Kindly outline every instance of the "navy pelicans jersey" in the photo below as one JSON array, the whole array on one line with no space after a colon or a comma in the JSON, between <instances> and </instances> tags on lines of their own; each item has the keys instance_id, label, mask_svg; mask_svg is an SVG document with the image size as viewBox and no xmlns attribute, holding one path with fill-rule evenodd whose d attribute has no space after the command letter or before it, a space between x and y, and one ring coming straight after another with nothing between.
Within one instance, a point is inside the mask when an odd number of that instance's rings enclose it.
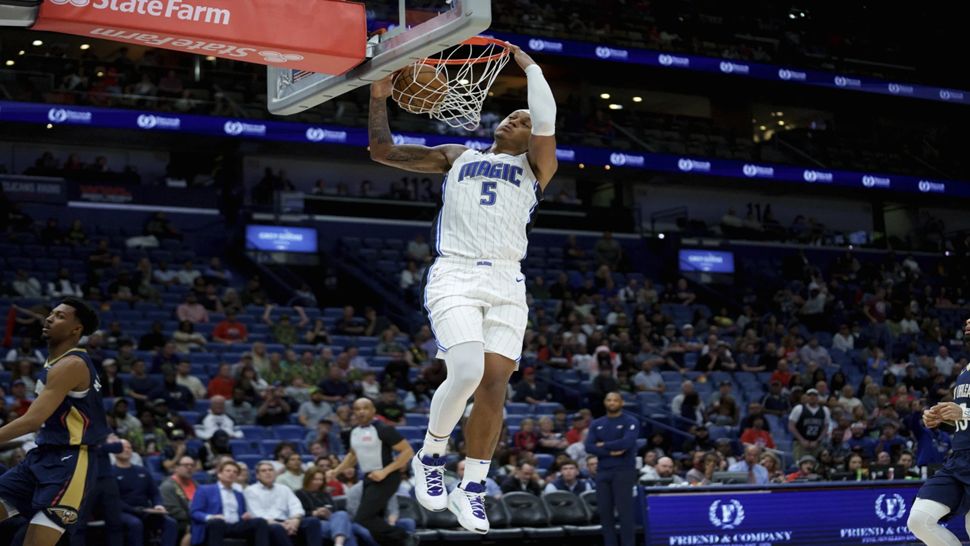
<instances>
[{"instance_id":1,"label":"navy pelicans jersey","mask_svg":"<svg viewBox=\"0 0 970 546\"><path fill-rule=\"evenodd\" d=\"M89 356L84 349L74 348L52 361L47 361L36 383L35 393L39 394L43 391L48 371L59 361L68 356L80 357L87 366L90 376L90 387L82 391L70 391L60 405L41 427L36 442L38 446L95 446L104 442L109 432L100 392L100 384L97 373Z\"/></svg>"},{"instance_id":2,"label":"navy pelicans jersey","mask_svg":"<svg viewBox=\"0 0 970 546\"><path fill-rule=\"evenodd\" d=\"M452 257L516 261L524 260L527 250L527 230L541 197L540 187L525 154L515 156L468 149L456 159L446 177L442 189L442 207L432 229L435 253L442 257Z\"/></svg>"},{"instance_id":3,"label":"navy pelicans jersey","mask_svg":"<svg viewBox=\"0 0 970 546\"><path fill-rule=\"evenodd\" d=\"M954 402L962 407L966 412L966 408L970 408L970 365L962 370L957 379L953 394ZM956 430L952 437L952 442L951 446L953 451L970 450L970 424L970 420L959 420L955 422Z\"/></svg>"}]
</instances>

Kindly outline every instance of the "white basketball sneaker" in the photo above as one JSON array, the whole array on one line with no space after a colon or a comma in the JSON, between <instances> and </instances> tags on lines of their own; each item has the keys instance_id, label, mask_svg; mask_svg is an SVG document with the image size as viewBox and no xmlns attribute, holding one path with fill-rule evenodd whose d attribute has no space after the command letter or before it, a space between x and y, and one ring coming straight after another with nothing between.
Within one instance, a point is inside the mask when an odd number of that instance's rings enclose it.
<instances>
[{"instance_id":1,"label":"white basketball sneaker","mask_svg":"<svg viewBox=\"0 0 970 546\"><path fill-rule=\"evenodd\" d=\"M455 487L448 497L448 508L457 518L462 528L475 533L484 534L488 533L490 526L485 507L484 500L485 487L483 483L469 483L463 489L461 486Z\"/></svg>"},{"instance_id":2,"label":"white basketball sneaker","mask_svg":"<svg viewBox=\"0 0 970 546\"><path fill-rule=\"evenodd\" d=\"M411 466L415 481L415 497L422 506L429 511L438 512L446 510L448 502L447 493L443 480L445 460L443 456L424 455L422 449L412 458Z\"/></svg>"}]
</instances>

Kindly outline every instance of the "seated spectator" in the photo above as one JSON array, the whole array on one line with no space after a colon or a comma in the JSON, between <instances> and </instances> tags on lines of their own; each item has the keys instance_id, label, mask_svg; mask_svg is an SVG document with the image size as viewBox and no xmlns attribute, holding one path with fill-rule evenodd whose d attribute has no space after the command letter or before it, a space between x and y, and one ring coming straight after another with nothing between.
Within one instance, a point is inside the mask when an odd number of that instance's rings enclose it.
<instances>
[{"instance_id":1,"label":"seated spectator","mask_svg":"<svg viewBox=\"0 0 970 546\"><path fill-rule=\"evenodd\" d=\"M298 339L298 334L296 326L291 321L289 315L285 313L281 314L278 321L274 322L271 317L271 313L274 306L273 304L266 305L262 319L270 328L275 342L287 346L297 343Z\"/></svg>"},{"instance_id":2,"label":"seated spectator","mask_svg":"<svg viewBox=\"0 0 970 546\"><path fill-rule=\"evenodd\" d=\"M324 322L322 319L316 319L312 328L308 329L304 334L304 342L313 345L330 345L332 342Z\"/></svg>"},{"instance_id":3,"label":"seated spectator","mask_svg":"<svg viewBox=\"0 0 970 546\"><path fill-rule=\"evenodd\" d=\"M744 455L744 459L730 466L727 471L734 472L746 472L748 475L747 484L765 485L769 483L770 477L768 470L759 463L762 448L757 445L749 445L745 447Z\"/></svg>"},{"instance_id":4,"label":"seated spectator","mask_svg":"<svg viewBox=\"0 0 970 546\"><path fill-rule=\"evenodd\" d=\"M146 469L132 464L132 445L126 440L122 440L123 450L115 455L112 475L116 478L122 511L121 517L126 531L126 545L139 546L145 544L145 530L161 529L160 542L162 546L175 546L178 535L178 525L175 519L168 515L157 486Z\"/></svg>"},{"instance_id":5,"label":"seated spectator","mask_svg":"<svg viewBox=\"0 0 970 546\"><path fill-rule=\"evenodd\" d=\"M225 408L225 412L233 421L237 425L254 425L256 421L256 412L250 401L247 399L246 392L243 388L236 386L232 392L232 398L226 402Z\"/></svg>"},{"instance_id":6,"label":"seated spectator","mask_svg":"<svg viewBox=\"0 0 970 546\"><path fill-rule=\"evenodd\" d=\"M152 276L154 282L160 284L168 286L173 285L179 282L178 277L178 272L169 268L167 262L163 260L160 260L157 268L153 271Z\"/></svg>"},{"instance_id":7,"label":"seated spectator","mask_svg":"<svg viewBox=\"0 0 970 546\"><path fill-rule=\"evenodd\" d=\"M703 417L705 408L703 403L694 389L693 381L685 380L681 386L681 392L672 399L671 404L671 412L675 415L684 417L699 424L703 423Z\"/></svg>"},{"instance_id":8,"label":"seated spectator","mask_svg":"<svg viewBox=\"0 0 970 546\"><path fill-rule=\"evenodd\" d=\"M338 335L351 336L357 336L364 335L365 331L365 327L361 319L355 316L355 311L354 307L349 305L344 308L343 316L336 322L335 330Z\"/></svg>"},{"instance_id":9,"label":"seated spectator","mask_svg":"<svg viewBox=\"0 0 970 546\"><path fill-rule=\"evenodd\" d=\"M405 348L395 339L395 331L392 329L385 329L381 334L381 339L375 349L375 353L379 355L390 355L404 352Z\"/></svg>"},{"instance_id":10,"label":"seated spectator","mask_svg":"<svg viewBox=\"0 0 970 546\"><path fill-rule=\"evenodd\" d=\"M421 283L423 272L414 260L409 260L407 263L405 268L401 271L399 279L399 285L401 289L407 291L413 288L416 289Z\"/></svg>"},{"instance_id":11,"label":"seated spectator","mask_svg":"<svg viewBox=\"0 0 970 546\"><path fill-rule=\"evenodd\" d=\"M377 415L385 419L388 423L398 426L402 426L406 424L406 410L399 400L397 390L393 385L384 385L380 391L380 398L375 404Z\"/></svg>"},{"instance_id":12,"label":"seated spectator","mask_svg":"<svg viewBox=\"0 0 970 546\"><path fill-rule=\"evenodd\" d=\"M23 269L18 269L14 280L12 286L14 293L20 297L25 298L41 298L43 295L41 285L37 278L30 275Z\"/></svg>"},{"instance_id":13,"label":"seated spectator","mask_svg":"<svg viewBox=\"0 0 970 546\"><path fill-rule=\"evenodd\" d=\"M664 480L667 479L671 479L673 484L677 485L685 483L685 479L675 473L675 468L673 460L669 457L660 457L657 462L654 468L658 479Z\"/></svg>"},{"instance_id":14,"label":"seated spectator","mask_svg":"<svg viewBox=\"0 0 970 546\"><path fill-rule=\"evenodd\" d=\"M155 380L147 374L146 366L144 360L136 360L132 366L131 376L128 382L126 395L135 399L137 404L141 406L149 400L152 393L158 388Z\"/></svg>"},{"instance_id":15,"label":"seated spectator","mask_svg":"<svg viewBox=\"0 0 970 546\"><path fill-rule=\"evenodd\" d=\"M714 472L718 470L718 455L714 452L694 451L692 458L692 466L685 476L686 481L692 485L710 485Z\"/></svg>"},{"instance_id":16,"label":"seated spectator","mask_svg":"<svg viewBox=\"0 0 970 546\"><path fill-rule=\"evenodd\" d=\"M205 543L209 546L222 546L225 537L246 539L254 546L269 546L269 528L266 520L255 516L248 511L244 495L233 487L239 475L240 467L235 461L229 460L220 464L216 474L218 480L216 484L202 485L197 488L191 504L192 533L191 544L200 544Z\"/></svg>"},{"instance_id":17,"label":"seated spectator","mask_svg":"<svg viewBox=\"0 0 970 546\"><path fill-rule=\"evenodd\" d=\"M183 264L182 268L177 272L177 280L180 285L191 287L194 283L196 278L200 278L201 274L195 267L191 260L186 260Z\"/></svg>"},{"instance_id":18,"label":"seated spectator","mask_svg":"<svg viewBox=\"0 0 970 546\"><path fill-rule=\"evenodd\" d=\"M359 391L360 395L376 402L381 397L381 385L376 378L376 372L368 371L361 376Z\"/></svg>"},{"instance_id":19,"label":"seated spectator","mask_svg":"<svg viewBox=\"0 0 970 546\"><path fill-rule=\"evenodd\" d=\"M101 394L103 398L113 398L126 396L127 389L125 383L119 376L119 370L116 360L110 358L103 361L102 366L102 373L98 375L101 383Z\"/></svg>"},{"instance_id":20,"label":"seated spectator","mask_svg":"<svg viewBox=\"0 0 970 546\"><path fill-rule=\"evenodd\" d=\"M717 341L715 346L704 355L700 356L695 366L695 371L703 372L722 371L734 371L737 367L729 351L729 344L723 341Z\"/></svg>"},{"instance_id":21,"label":"seated spectator","mask_svg":"<svg viewBox=\"0 0 970 546\"><path fill-rule=\"evenodd\" d=\"M299 408L298 413L298 418L301 424L308 428L315 428L318 422L333 415L333 407L329 402L325 401L323 392L317 387L310 388L310 400L302 403Z\"/></svg>"},{"instance_id":22,"label":"seated spectator","mask_svg":"<svg viewBox=\"0 0 970 546\"><path fill-rule=\"evenodd\" d=\"M784 476L778 456L771 452L765 452L761 455L760 464L768 471L769 477L769 483L782 483L784 480Z\"/></svg>"},{"instance_id":23,"label":"seated spectator","mask_svg":"<svg viewBox=\"0 0 970 546\"><path fill-rule=\"evenodd\" d=\"M209 323L209 317L208 310L199 302L195 293L190 291L186 296L185 301L176 308L176 316L179 321L184 322L188 322L192 324L205 323Z\"/></svg>"},{"instance_id":24,"label":"seated spectator","mask_svg":"<svg viewBox=\"0 0 970 546\"><path fill-rule=\"evenodd\" d=\"M555 432L553 420L548 416L544 416L539 419L539 441L535 451L542 453L546 453L555 455L566 449L569 444L565 439L561 433Z\"/></svg>"},{"instance_id":25,"label":"seated spectator","mask_svg":"<svg viewBox=\"0 0 970 546\"><path fill-rule=\"evenodd\" d=\"M353 396L353 392L351 386L344 376L340 368L334 365L329 367L327 373L327 377L318 384L319 389L323 393L325 401L333 403L350 400Z\"/></svg>"},{"instance_id":26,"label":"seated spectator","mask_svg":"<svg viewBox=\"0 0 970 546\"><path fill-rule=\"evenodd\" d=\"M178 412L189 411L194 408L195 399L191 391L186 387L179 384L177 380L177 373L175 369L167 367L163 373L163 381L150 396L154 399L163 399L171 410Z\"/></svg>"},{"instance_id":27,"label":"seated spectator","mask_svg":"<svg viewBox=\"0 0 970 546\"><path fill-rule=\"evenodd\" d=\"M223 266L219 257L214 256L210 259L209 264L203 273L203 277L209 282L225 286L230 284L232 279L232 273Z\"/></svg>"},{"instance_id":28,"label":"seated spectator","mask_svg":"<svg viewBox=\"0 0 970 546\"><path fill-rule=\"evenodd\" d=\"M934 360L934 364L936 368L943 376L948 378L953 376L954 369L956 364L953 358L949 354L949 350L947 346L941 345L938 350L938 353Z\"/></svg>"},{"instance_id":29,"label":"seated spectator","mask_svg":"<svg viewBox=\"0 0 970 546\"><path fill-rule=\"evenodd\" d=\"M47 295L51 298L61 298L71 296L81 298L83 295L80 285L72 280L68 268L61 267L58 273L57 278L52 281L47 283Z\"/></svg>"},{"instance_id":30,"label":"seated spectator","mask_svg":"<svg viewBox=\"0 0 970 546\"><path fill-rule=\"evenodd\" d=\"M528 462L520 461L516 468L515 473L504 480L501 485L501 490L503 494L514 492L527 492L537 496L541 496L542 490L542 486L535 471L535 467Z\"/></svg>"},{"instance_id":31,"label":"seated spectator","mask_svg":"<svg viewBox=\"0 0 970 546\"><path fill-rule=\"evenodd\" d=\"M570 460L560 465L558 476L544 487L544 492L561 491L568 491L577 495L594 489L593 484L579 477L579 468L575 461Z\"/></svg>"},{"instance_id":32,"label":"seated spectator","mask_svg":"<svg viewBox=\"0 0 970 546\"><path fill-rule=\"evenodd\" d=\"M25 382L20 378L11 382L9 395L12 399L12 403L9 404L9 410L18 417L23 417L27 412L34 398L33 394L27 390Z\"/></svg>"},{"instance_id":33,"label":"seated spectator","mask_svg":"<svg viewBox=\"0 0 970 546\"><path fill-rule=\"evenodd\" d=\"M156 321L152 323L151 331L145 334L139 339L138 350L145 351L152 351L157 350L164 346L168 339L168 338L163 331L163 323Z\"/></svg>"},{"instance_id":34,"label":"seated spectator","mask_svg":"<svg viewBox=\"0 0 970 546\"><path fill-rule=\"evenodd\" d=\"M591 421L591 413L585 408L572 417L572 426L565 434L566 439L569 444L573 444L583 441L583 436L588 428Z\"/></svg>"},{"instance_id":35,"label":"seated spectator","mask_svg":"<svg viewBox=\"0 0 970 546\"><path fill-rule=\"evenodd\" d=\"M246 343L248 339L248 331L245 325L236 319L236 313L232 311L227 311L225 319L217 324L213 331L213 340L229 345L240 343Z\"/></svg>"},{"instance_id":36,"label":"seated spectator","mask_svg":"<svg viewBox=\"0 0 970 546\"><path fill-rule=\"evenodd\" d=\"M326 489L326 472L321 468L313 467L307 471L304 477L303 487L295 493L302 505L306 514L319 520L322 539L332 541L335 546L356 546L357 542L355 534L357 525L353 524L350 515L344 510L335 510L335 502Z\"/></svg>"},{"instance_id":37,"label":"seated spectator","mask_svg":"<svg viewBox=\"0 0 970 546\"><path fill-rule=\"evenodd\" d=\"M817 463L816 459L811 455L803 455L798 461L798 470L784 477L786 482L817 481L820 479L819 475L814 471Z\"/></svg>"},{"instance_id":38,"label":"seated spectator","mask_svg":"<svg viewBox=\"0 0 970 546\"><path fill-rule=\"evenodd\" d=\"M178 542L183 546L191 541L190 530L191 524L190 507L198 485L192 477L197 465L196 460L188 455L183 455L178 459L172 475L165 479L159 487L162 504L169 516L176 521Z\"/></svg>"},{"instance_id":39,"label":"seated spectator","mask_svg":"<svg viewBox=\"0 0 970 546\"><path fill-rule=\"evenodd\" d=\"M176 347L174 342L168 341L163 345L161 350L157 353L153 359L151 370L152 373L161 373L166 370L174 370L183 357L176 352Z\"/></svg>"},{"instance_id":40,"label":"seated spectator","mask_svg":"<svg viewBox=\"0 0 970 546\"><path fill-rule=\"evenodd\" d=\"M235 385L235 381L232 375L230 364L224 363L220 363L217 370L217 374L208 382L207 390L209 397L220 396L227 398L232 396Z\"/></svg>"},{"instance_id":41,"label":"seated spectator","mask_svg":"<svg viewBox=\"0 0 970 546\"><path fill-rule=\"evenodd\" d=\"M38 366L44 363L46 359L40 351L34 347L34 342L32 338L28 337L21 337L19 345L15 348L11 349L6 353L5 360L8 363L14 363L22 360L26 360Z\"/></svg>"},{"instance_id":42,"label":"seated spectator","mask_svg":"<svg viewBox=\"0 0 970 546\"><path fill-rule=\"evenodd\" d=\"M789 370L789 365L787 359L783 358L777 360L776 368L770 377L770 382L778 382L782 387L790 387L793 375Z\"/></svg>"},{"instance_id":43,"label":"seated spectator","mask_svg":"<svg viewBox=\"0 0 970 546\"><path fill-rule=\"evenodd\" d=\"M288 455L284 464L283 472L276 477L276 484L288 487L294 491L298 491L302 486L304 475L302 458L300 454L295 452Z\"/></svg>"},{"instance_id":44,"label":"seated spectator","mask_svg":"<svg viewBox=\"0 0 970 546\"><path fill-rule=\"evenodd\" d=\"M430 261L431 255L430 247L423 235L417 234L414 239L408 242L406 253L408 259L413 261L419 264L423 264Z\"/></svg>"},{"instance_id":45,"label":"seated spectator","mask_svg":"<svg viewBox=\"0 0 970 546\"><path fill-rule=\"evenodd\" d=\"M645 359L641 365L641 371L636 374L632 379L637 391L642 392L652 392L661 393L665 392L665 383L661 374L653 368L659 362L663 362L663 358L657 357L658 358Z\"/></svg>"},{"instance_id":46,"label":"seated spectator","mask_svg":"<svg viewBox=\"0 0 970 546\"><path fill-rule=\"evenodd\" d=\"M522 379L515 387L515 395L512 401L519 402L525 402L533 405L548 402L551 398L551 394L545 385L537 383L535 375L536 373L535 368L526 368L522 373Z\"/></svg>"},{"instance_id":47,"label":"seated spectator","mask_svg":"<svg viewBox=\"0 0 970 546\"><path fill-rule=\"evenodd\" d=\"M143 230L143 235L154 236L160 240L169 239L174 239L181 240L182 236L180 232L171 225L164 212L156 212L145 222Z\"/></svg>"},{"instance_id":48,"label":"seated spectator","mask_svg":"<svg viewBox=\"0 0 970 546\"><path fill-rule=\"evenodd\" d=\"M828 367L832 365L832 360L827 349L819 345L818 338L813 336L809 341L809 343L803 346L798 352L798 356L802 363L807 363L811 361L816 361L821 367Z\"/></svg>"},{"instance_id":49,"label":"seated spectator","mask_svg":"<svg viewBox=\"0 0 970 546\"><path fill-rule=\"evenodd\" d=\"M763 448L775 449L776 445L770 433L765 428L766 423L764 418L760 416L756 416L751 422L749 427L742 432L740 439L743 444L754 445Z\"/></svg>"},{"instance_id":50,"label":"seated spectator","mask_svg":"<svg viewBox=\"0 0 970 546\"><path fill-rule=\"evenodd\" d=\"M217 395L210 398L210 408L207 414L202 420L196 433L199 438L204 439L210 439L216 430L221 430L227 433L231 438L243 438L243 433L236 426L232 418L227 415L225 410L226 400L223 396Z\"/></svg>"},{"instance_id":51,"label":"seated spectator","mask_svg":"<svg viewBox=\"0 0 970 546\"><path fill-rule=\"evenodd\" d=\"M539 441L539 436L535 428L535 421L530 418L524 418L520 424L520 430L516 432L513 438L514 446L517 449L531 452L535 450Z\"/></svg>"},{"instance_id":52,"label":"seated spectator","mask_svg":"<svg viewBox=\"0 0 970 546\"><path fill-rule=\"evenodd\" d=\"M257 424L265 426L271 426L285 424L289 423L289 416L291 409L289 404L283 395L283 387L272 387L266 390L266 396L264 401L259 407L257 411Z\"/></svg>"},{"instance_id":53,"label":"seated spectator","mask_svg":"<svg viewBox=\"0 0 970 546\"><path fill-rule=\"evenodd\" d=\"M202 334L195 331L193 323L188 321L181 321L178 328L173 334L172 341L175 345L176 352L184 354L190 352L194 349L203 350L207 342L206 338Z\"/></svg>"}]
</instances>

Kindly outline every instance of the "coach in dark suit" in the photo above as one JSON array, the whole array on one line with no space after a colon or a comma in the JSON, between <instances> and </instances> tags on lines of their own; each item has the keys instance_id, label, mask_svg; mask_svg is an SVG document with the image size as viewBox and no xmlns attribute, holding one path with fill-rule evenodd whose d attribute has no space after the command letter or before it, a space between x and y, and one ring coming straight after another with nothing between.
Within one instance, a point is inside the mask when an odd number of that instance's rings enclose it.
<instances>
[{"instance_id":1,"label":"coach in dark suit","mask_svg":"<svg viewBox=\"0 0 970 546\"><path fill-rule=\"evenodd\" d=\"M199 486L192 500L191 509L192 528L191 541L192 545L207 544L211 546L222 546L224 537L239 538L246 538L252 546L269 546L268 522L254 516L246 511L246 502L242 493L232 489L241 469L235 461L225 461L218 468L216 484Z\"/></svg>"}]
</instances>

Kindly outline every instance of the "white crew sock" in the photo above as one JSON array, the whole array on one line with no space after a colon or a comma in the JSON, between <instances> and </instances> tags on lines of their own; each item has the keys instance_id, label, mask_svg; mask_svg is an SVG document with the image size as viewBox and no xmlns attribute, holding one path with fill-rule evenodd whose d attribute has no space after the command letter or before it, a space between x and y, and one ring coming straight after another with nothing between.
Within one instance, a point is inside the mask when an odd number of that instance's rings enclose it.
<instances>
[{"instance_id":1,"label":"white crew sock","mask_svg":"<svg viewBox=\"0 0 970 546\"><path fill-rule=\"evenodd\" d=\"M465 467L461 487L463 488L469 483L479 483L484 481L487 477L491 461L469 458L465 458Z\"/></svg>"},{"instance_id":2,"label":"white crew sock","mask_svg":"<svg viewBox=\"0 0 970 546\"><path fill-rule=\"evenodd\" d=\"M447 453L448 437L439 438L428 431L425 436L424 441L420 455L424 456L427 455L442 457Z\"/></svg>"}]
</instances>

